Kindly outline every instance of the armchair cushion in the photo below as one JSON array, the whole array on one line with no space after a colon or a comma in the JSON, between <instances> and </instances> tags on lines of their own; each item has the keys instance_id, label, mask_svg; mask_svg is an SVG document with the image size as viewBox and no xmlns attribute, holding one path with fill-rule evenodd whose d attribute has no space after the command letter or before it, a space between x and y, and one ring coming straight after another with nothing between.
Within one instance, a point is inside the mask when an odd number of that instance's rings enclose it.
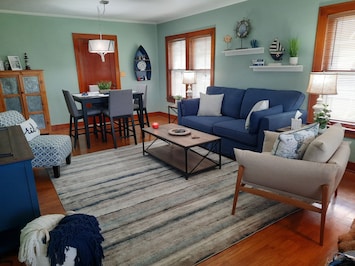
<instances>
[{"instance_id":1,"label":"armchair cushion","mask_svg":"<svg viewBox=\"0 0 355 266\"><path fill-rule=\"evenodd\" d=\"M339 146L343 140L344 136L344 130L340 124L334 124L328 128L325 132L312 141L309 145L305 153L304 152L303 160L323 163L328 161L332 156Z\"/></svg>"},{"instance_id":2,"label":"armchair cushion","mask_svg":"<svg viewBox=\"0 0 355 266\"><path fill-rule=\"evenodd\" d=\"M271 152L274 155L286 158L293 159L302 159L303 156L308 146L313 139L317 136L319 126L318 122L313 124L309 125L300 129L281 133L275 142L273 148Z\"/></svg>"}]
</instances>

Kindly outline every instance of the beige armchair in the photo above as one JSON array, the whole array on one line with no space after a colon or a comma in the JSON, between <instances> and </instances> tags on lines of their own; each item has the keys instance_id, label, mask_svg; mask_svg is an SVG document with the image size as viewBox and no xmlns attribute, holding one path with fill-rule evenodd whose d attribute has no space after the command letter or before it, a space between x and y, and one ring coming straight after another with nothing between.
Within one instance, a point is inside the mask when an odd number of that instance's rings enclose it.
<instances>
[{"instance_id":1,"label":"beige armchair","mask_svg":"<svg viewBox=\"0 0 355 266\"><path fill-rule=\"evenodd\" d=\"M263 153L259 153L246 150L234 149L239 168L238 172L232 211L233 216L235 214L238 198L239 191L243 191L274 200L293 205L299 208L316 212L321 213L320 230L320 245L323 245L325 221L328 205L331 200L332 195L336 195L337 188L343 176L350 154L350 143L343 141L344 135L344 131L339 123L328 128L326 132L310 141L301 159L290 159L274 155L275 151L275 140L279 139L279 133L266 131L263 149Z\"/></svg>"}]
</instances>

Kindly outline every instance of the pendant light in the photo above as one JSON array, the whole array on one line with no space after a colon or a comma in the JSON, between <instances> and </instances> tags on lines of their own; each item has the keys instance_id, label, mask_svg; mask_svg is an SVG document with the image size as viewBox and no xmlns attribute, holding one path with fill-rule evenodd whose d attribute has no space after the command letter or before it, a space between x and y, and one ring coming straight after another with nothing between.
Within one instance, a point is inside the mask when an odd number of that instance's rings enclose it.
<instances>
[{"instance_id":1,"label":"pendant light","mask_svg":"<svg viewBox=\"0 0 355 266\"><path fill-rule=\"evenodd\" d=\"M112 40L106 40L102 39L102 34L100 29L100 39L90 40L89 39L88 46L88 51L91 53L96 53L100 55L101 57L102 62L105 62L105 55L108 53L114 53L115 48L114 47L114 41ZM105 11L105 6L110 2L107 0L101 0L99 3L103 5L103 11L102 15L104 15ZM100 13L99 6L98 8L99 24L99 25L101 29Z\"/></svg>"}]
</instances>

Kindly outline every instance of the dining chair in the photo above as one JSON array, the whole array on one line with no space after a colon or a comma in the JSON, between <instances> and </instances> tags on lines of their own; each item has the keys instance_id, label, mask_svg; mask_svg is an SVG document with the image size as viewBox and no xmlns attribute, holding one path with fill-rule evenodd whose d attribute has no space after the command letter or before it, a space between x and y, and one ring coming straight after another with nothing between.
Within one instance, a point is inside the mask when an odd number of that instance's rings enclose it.
<instances>
[{"instance_id":1,"label":"dining chair","mask_svg":"<svg viewBox=\"0 0 355 266\"><path fill-rule=\"evenodd\" d=\"M137 145L137 141L133 113L133 108L132 101L133 95L132 90L111 90L109 93L108 108L103 111L104 118L110 118L110 123L111 129L110 131L112 135L115 149L117 146L115 128L115 119L119 125L120 137L123 138L128 138L133 135L135 143ZM104 123L105 140L107 140L106 136L107 132L106 123ZM121 127L123 123L123 128L124 134L121 134ZM131 129L129 129L129 124L131 124Z\"/></svg>"},{"instance_id":2,"label":"dining chair","mask_svg":"<svg viewBox=\"0 0 355 266\"><path fill-rule=\"evenodd\" d=\"M84 118L83 111L80 109L78 109L72 96L70 92L66 90L62 90L68 110L70 115L70 119L69 136L74 137L74 143L73 147L75 148L78 140L78 136L81 134L85 134L86 133L81 131L85 130L83 127L79 128L78 123L79 120ZM87 113L88 117L93 117L93 125L89 127L89 131L91 127L96 137L98 137L98 131L100 131L102 139L104 139L104 135L102 121L103 123L102 116L102 108L98 108L93 106L90 109L89 107ZM99 119L99 125L100 129L98 130L97 128L96 117L100 118ZM74 123L74 129L73 126L73 121Z\"/></svg>"},{"instance_id":3,"label":"dining chair","mask_svg":"<svg viewBox=\"0 0 355 266\"><path fill-rule=\"evenodd\" d=\"M143 99L143 109L144 115L142 114L140 114L140 110L139 106L138 99L135 99L134 104L134 111L136 111L138 116L142 116L143 121L144 123L142 124L146 124L149 128L149 120L147 110L147 84L140 84L134 89L136 92L143 93L142 97ZM144 120L145 117L145 122Z\"/></svg>"}]
</instances>

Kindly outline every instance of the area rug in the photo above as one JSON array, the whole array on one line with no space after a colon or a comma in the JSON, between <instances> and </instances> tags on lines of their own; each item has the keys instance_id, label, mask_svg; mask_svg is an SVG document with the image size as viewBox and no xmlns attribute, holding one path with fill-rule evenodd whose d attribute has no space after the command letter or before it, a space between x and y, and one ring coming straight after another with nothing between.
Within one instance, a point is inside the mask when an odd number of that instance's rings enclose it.
<instances>
[{"instance_id":1,"label":"area rug","mask_svg":"<svg viewBox=\"0 0 355 266\"><path fill-rule=\"evenodd\" d=\"M231 212L238 164L230 159L222 158L222 169L215 169L192 176L187 180L181 173L147 155L143 156L141 144L135 146L131 146L72 157L72 164L61 167L61 178L52 179L65 210L93 215L98 219L104 239L103 245L105 258L103 265L193 265L229 247L239 241L293 212L293 207L241 192L238 202L236 215L232 217Z\"/></svg>"}]
</instances>

